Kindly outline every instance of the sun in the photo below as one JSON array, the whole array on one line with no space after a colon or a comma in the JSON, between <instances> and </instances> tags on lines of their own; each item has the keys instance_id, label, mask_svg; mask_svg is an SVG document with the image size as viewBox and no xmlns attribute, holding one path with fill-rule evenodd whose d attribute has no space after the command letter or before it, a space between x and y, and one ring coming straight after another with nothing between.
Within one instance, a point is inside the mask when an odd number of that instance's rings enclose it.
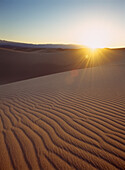
<instances>
[{"instance_id":1,"label":"sun","mask_svg":"<svg viewBox=\"0 0 125 170\"><path fill-rule=\"evenodd\" d=\"M99 48L103 48L105 47L99 44L95 44L91 43L93 44L88 44L87 47L89 48L93 51Z\"/></svg>"},{"instance_id":2,"label":"sun","mask_svg":"<svg viewBox=\"0 0 125 170\"><path fill-rule=\"evenodd\" d=\"M87 47L91 49L91 51L95 51L97 49L101 47L97 46L94 46L92 45Z\"/></svg>"},{"instance_id":3,"label":"sun","mask_svg":"<svg viewBox=\"0 0 125 170\"><path fill-rule=\"evenodd\" d=\"M97 33L93 33L93 35L91 32L89 36L88 34L88 37L86 41L86 46L94 50L95 49L99 48L103 48L106 47L105 38L105 36L103 35L98 35Z\"/></svg>"},{"instance_id":4,"label":"sun","mask_svg":"<svg viewBox=\"0 0 125 170\"><path fill-rule=\"evenodd\" d=\"M96 38L95 41L92 40L85 45L92 50L95 50L99 48L105 48L106 46L101 43L97 42L96 43Z\"/></svg>"}]
</instances>

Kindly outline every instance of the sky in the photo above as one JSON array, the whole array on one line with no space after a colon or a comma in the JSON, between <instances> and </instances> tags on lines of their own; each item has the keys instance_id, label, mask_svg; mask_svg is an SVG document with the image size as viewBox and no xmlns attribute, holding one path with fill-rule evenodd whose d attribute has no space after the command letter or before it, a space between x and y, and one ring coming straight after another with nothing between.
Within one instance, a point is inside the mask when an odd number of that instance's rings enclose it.
<instances>
[{"instance_id":1,"label":"sky","mask_svg":"<svg viewBox=\"0 0 125 170\"><path fill-rule=\"evenodd\" d=\"M109 47L125 47L125 0L0 0L0 39L3 40L31 43L42 43L77 44L81 44L89 46Z\"/></svg>"}]
</instances>

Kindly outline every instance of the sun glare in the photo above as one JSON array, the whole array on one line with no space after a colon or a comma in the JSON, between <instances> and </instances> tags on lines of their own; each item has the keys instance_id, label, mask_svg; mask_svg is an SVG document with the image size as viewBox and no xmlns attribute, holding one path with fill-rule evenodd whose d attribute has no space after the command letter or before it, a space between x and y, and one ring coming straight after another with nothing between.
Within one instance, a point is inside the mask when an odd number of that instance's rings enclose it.
<instances>
[{"instance_id":1,"label":"sun glare","mask_svg":"<svg viewBox=\"0 0 125 170\"><path fill-rule=\"evenodd\" d=\"M101 35L99 35L95 33L94 33L90 35L89 35L87 40L86 41L86 46L92 49L93 50L98 48L102 48L106 47L105 38L104 34L103 36Z\"/></svg>"},{"instance_id":2,"label":"sun glare","mask_svg":"<svg viewBox=\"0 0 125 170\"><path fill-rule=\"evenodd\" d=\"M103 23L100 18L100 20L96 20L96 19L92 21L87 21L87 23L84 27L84 29L81 34L82 34L81 39L80 37L80 42L84 45L85 45L89 48L93 49L100 48L104 48L108 46L110 34L110 31L108 30L106 25L104 21Z\"/></svg>"},{"instance_id":3,"label":"sun glare","mask_svg":"<svg viewBox=\"0 0 125 170\"><path fill-rule=\"evenodd\" d=\"M87 46L89 48L93 51L99 48L105 48L105 46L100 44L101 43L96 43L96 39L95 42L88 43Z\"/></svg>"}]
</instances>

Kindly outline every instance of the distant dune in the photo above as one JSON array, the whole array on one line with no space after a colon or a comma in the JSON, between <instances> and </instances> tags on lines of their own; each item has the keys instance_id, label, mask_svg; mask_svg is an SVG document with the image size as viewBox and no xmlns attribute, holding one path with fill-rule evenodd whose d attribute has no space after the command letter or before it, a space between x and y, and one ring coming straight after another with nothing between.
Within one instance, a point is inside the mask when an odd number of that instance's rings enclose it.
<instances>
[{"instance_id":1,"label":"distant dune","mask_svg":"<svg viewBox=\"0 0 125 170\"><path fill-rule=\"evenodd\" d=\"M20 169L19 170L33 169L37 170L42 169L48 170L55 169L83 169L87 170L98 169L102 170L107 169L113 170L118 169L125 170L125 52L122 50L119 51L109 50L99 51L102 58L94 63L91 61L88 66L88 61L85 51L77 50L66 50L62 51L58 50L52 51L45 50L23 51L0 49L0 68L3 72L0 71L1 83L11 82L19 79L24 81L9 83L11 84L0 85L0 170ZM37 76L36 71L40 75L44 75L56 72L64 71L74 69L76 70L69 71L26 80L22 79L32 76ZM83 65L84 69L77 69L75 68L82 68ZM46 72L49 67L49 73ZM10 75L10 81L8 79Z\"/></svg>"},{"instance_id":2,"label":"distant dune","mask_svg":"<svg viewBox=\"0 0 125 170\"><path fill-rule=\"evenodd\" d=\"M68 44L35 44L23 43L10 41L0 40L0 47L7 48L51 48L51 49L55 48L70 49L77 49L85 47L82 45Z\"/></svg>"}]
</instances>

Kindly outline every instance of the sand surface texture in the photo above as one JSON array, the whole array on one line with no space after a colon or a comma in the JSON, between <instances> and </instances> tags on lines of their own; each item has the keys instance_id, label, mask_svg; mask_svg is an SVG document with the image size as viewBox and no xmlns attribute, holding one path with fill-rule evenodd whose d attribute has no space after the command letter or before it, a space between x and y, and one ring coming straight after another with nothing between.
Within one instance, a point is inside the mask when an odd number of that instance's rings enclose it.
<instances>
[{"instance_id":1,"label":"sand surface texture","mask_svg":"<svg viewBox=\"0 0 125 170\"><path fill-rule=\"evenodd\" d=\"M123 58L121 58L116 62L111 62L106 65L54 74L46 76L3 85L0 86L0 170L8 170L12 169L17 170L23 170L32 169L37 170L42 169L46 170L57 169L101 169L107 169L111 170L120 169L125 170L125 57L123 53Z\"/></svg>"}]
</instances>

